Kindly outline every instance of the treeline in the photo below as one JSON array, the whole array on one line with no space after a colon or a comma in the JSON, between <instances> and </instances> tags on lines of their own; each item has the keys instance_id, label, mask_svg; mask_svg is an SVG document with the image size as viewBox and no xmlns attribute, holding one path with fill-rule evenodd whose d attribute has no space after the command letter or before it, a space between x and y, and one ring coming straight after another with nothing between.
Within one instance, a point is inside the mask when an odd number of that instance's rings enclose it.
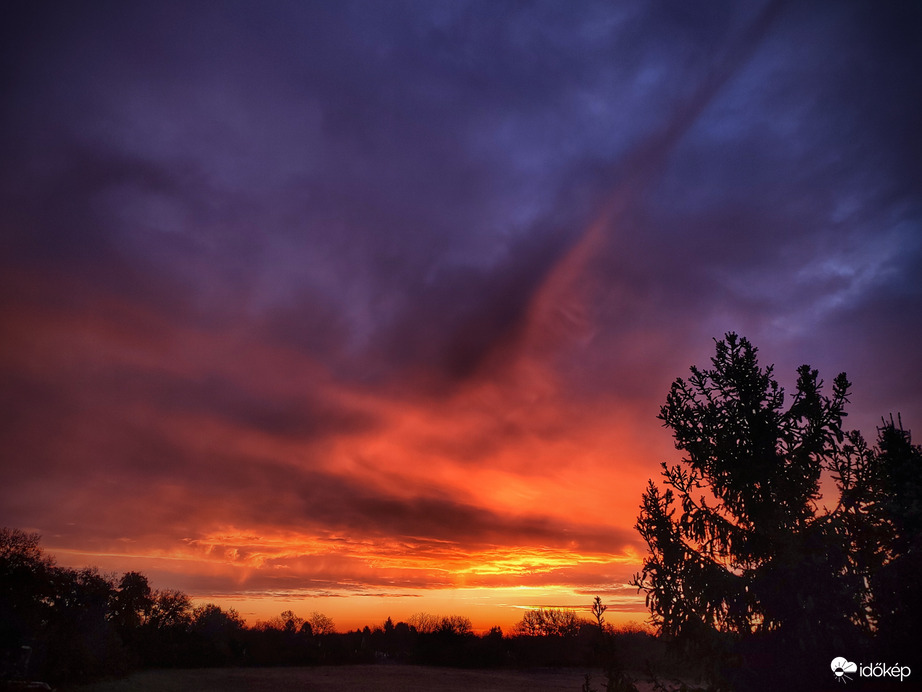
<instances>
[{"instance_id":1,"label":"treeline","mask_svg":"<svg viewBox=\"0 0 922 692\"><path fill-rule=\"evenodd\" d=\"M145 575L130 571L119 578L103 574L94 568L73 569L61 567L39 547L39 536L4 527L0 532L0 678L6 680L29 677L52 681L77 681L124 673L137 666L171 666L225 660L232 655L238 633L245 630L244 622L234 610L224 611L213 604L194 608L189 597L178 590L152 590Z\"/></svg>"},{"instance_id":2,"label":"treeline","mask_svg":"<svg viewBox=\"0 0 922 692\"><path fill-rule=\"evenodd\" d=\"M496 627L484 634L474 634L469 618L416 614L406 622L392 622L344 633L336 632L331 619L316 611L303 618L288 610L269 621L248 626L236 611L211 604L195 606L182 591L152 589L145 575L131 571L120 576L104 575L94 568L75 569L61 567L40 548L38 535L5 528L0 533L0 680L42 680L55 684L118 676L144 667L274 666L397 662L464 667L617 665L620 659L636 661L656 655L657 642L642 629L615 632L603 622L601 600L594 605L595 621L584 620L569 610L545 609L528 612L509 636Z\"/></svg>"}]
</instances>

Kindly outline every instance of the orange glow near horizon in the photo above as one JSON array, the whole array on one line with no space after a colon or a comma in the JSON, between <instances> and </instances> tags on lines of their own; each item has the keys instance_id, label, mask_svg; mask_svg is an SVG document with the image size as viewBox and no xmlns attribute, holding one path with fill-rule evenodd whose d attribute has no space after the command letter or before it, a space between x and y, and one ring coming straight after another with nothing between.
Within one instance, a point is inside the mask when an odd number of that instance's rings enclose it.
<instances>
[{"instance_id":1,"label":"orange glow near horizon","mask_svg":"<svg viewBox=\"0 0 922 692\"><path fill-rule=\"evenodd\" d=\"M423 613L467 615L479 631L498 624L507 632L529 607L587 608L596 593L610 601L609 621L644 620L643 598L625 584L641 564L639 537L632 528L651 465L671 448L668 437L649 439L637 421L649 413L610 393L576 398L555 369L552 354L584 346L545 324L555 313L554 302L582 300L568 287L587 258L585 249L574 251L531 306L532 317L516 343L506 343L501 360L443 393L409 387L379 389L336 380L324 367L298 351L234 328L209 330L171 324L120 297L95 295L79 308L43 320L24 309L12 323L16 346L8 365L58 383L81 382L87 371L100 379L93 397L83 400L61 434L43 440L44 454L96 472L75 485L64 475L35 482L32 494L58 493L53 531L37 525L47 551L68 567L94 565L109 573L142 571L156 588L178 588L196 600L236 608L251 624L289 609L304 615L316 610L329 615L344 630ZM285 427L302 407L329 423L315 432ZM67 340L66 353L46 346ZM586 236L590 245L600 242L597 230Z\"/></svg>"},{"instance_id":2,"label":"orange glow near horizon","mask_svg":"<svg viewBox=\"0 0 922 692\"><path fill-rule=\"evenodd\" d=\"M193 599L196 605L215 603L224 608L233 608L251 625L272 620L288 609L303 618L317 611L331 617L340 632L380 627L388 617L394 622L409 622L414 614L425 613L437 616L458 615L470 618L474 632L483 633L498 625L506 635L512 632L527 610L549 607L572 610L587 619L591 619L590 608L594 596L563 588L509 587L505 588L456 589L396 594L313 596L299 597L293 594L273 596L204 596ZM603 597L603 602L610 607L605 614L605 622L619 628L626 625L645 626L649 614L644 607L642 594L638 599L632 590L629 594L615 599Z\"/></svg>"},{"instance_id":3,"label":"orange glow near horizon","mask_svg":"<svg viewBox=\"0 0 922 692\"><path fill-rule=\"evenodd\" d=\"M534 577L561 567L627 568L626 574L638 565L638 556L625 556L608 564L601 555L574 560L574 556L539 554L519 551L503 556L481 556L482 562L464 567L459 563L446 571L451 580L442 588L413 588L408 581L398 586L379 585L374 587L355 583L312 590L309 577L298 579L286 589L281 582L275 588L249 589L250 578L258 567L240 565L238 560L225 552L218 560L204 560L191 555L142 555L123 553L87 553L51 547L48 551L57 556L59 564L71 566L96 565L104 571L137 571L152 576L151 583L154 588L175 588L185 574L219 576L226 585L235 582L222 567L240 572L239 590L214 593L193 589L187 591L195 604L215 603L225 609L233 608L251 625L271 620L287 609L303 616L320 611L334 619L338 632L378 626L389 617L396 621L408 621L413 614L424 612L436 615L462 615L471 619L475 632L484 632L497 625L508 633L522 617L525 610L549 607L571 609L588 618L590 605L595 595L601 595L608 608L605 620L615 626L644 623L648 615L642 595L625 583L583 588L561 585L518 585L516 577ZM393 557L393 566L403 575L416 570L431 572L433 567L424 560L408 561ZM493 585L465 585L466 576L473 582L499 577ZM383 574L387 574L389 565L378 565Z\"/></svg>"},{"instance_id":4,"label":"orange glow near horizon","mask_svg":"<svg viewBox=\"0 0 922 692\"><path fill-rule=\"evenodd\" d=\"M337 546L337 539L321 540L298 537L259 539L246 531L212 536L208 541L190 542L188 552L171 554L115 552L103 553L84 552L48 546L60 564L71 566L95 565L105 572L138 571L150 576L153 588L180 588L190 594L195 605L210 603L237 610L250 625L269 620L288 609L304 616L316 611L332 617L340 631L380 625L386 618L406 621L416 612L469 617L478 633L499 625L507 633L521 619L523 610L544 607L572 608L587 617L592 598L598 594L609 607L607 621L615 625L644 622L647 616L642 596L623 582L639 566L639 555L628 553L618 557L600 555L575 555L564 550L515 548L498 548L473 554L453 554L451 549L442 550L435 565L433 555L420 556L401 552L401 546L349 544L349 551ZM339 582L330 580L336 571L328 568L323 582L304 565L299 571L299 557L312 556L324 562L338 558L362 564L343 564ZM553 583L557 578L581 573L598 576L598 584L576 587ZM441 579L442 587L417 588L412 584L420 577L429 584ZM207 584L224 583L221 592L208 593ZM374 584L363 583L363 578L374 573Z\"/></svg>"}]
</instances>

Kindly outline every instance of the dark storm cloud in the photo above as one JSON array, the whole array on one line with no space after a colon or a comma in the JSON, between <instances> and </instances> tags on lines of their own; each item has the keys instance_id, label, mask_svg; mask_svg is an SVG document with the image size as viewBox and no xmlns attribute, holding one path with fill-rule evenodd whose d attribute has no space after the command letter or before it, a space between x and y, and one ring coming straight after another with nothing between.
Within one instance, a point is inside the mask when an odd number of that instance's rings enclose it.
<instances>
[{"instance_id":1,"label":"dark storm cloud","mask_svg":"<svg viewBox=\"0 0 922 692\"><path fill-rule=\"evenodd\" d=\"M304 531L318 530L359 538L389 538L401 543L400 553L477 550L497 546L521 545L560 548L569 547L577 551L608 552L638 543L632 531L600 526L568 525L536 513L513 514L495 511L451 497L438 491L431 491L424 496L400 496L376 489L360 476L346 478L289 465L227 463L195 478L188 478L195 484L203 516L210 516L208 504L229 503L235 507L234 520Z\"/></svg>"},{"instance_id":2,"label":"dark storm cloud","mask_svg":"<svg viewBox=\"0 0 922 692\"><path fill-rule=\"evenodd\" d=\"M636 194L628 211L617 220L615 239L598 269L613 278L600 294L598 320L616 342L650 331L671 330L678 352L732 328L753 336L768 358L793 366L806 359L834 372L846 368L875 389L881 373L871 360L849 357L848 351L862 352L870 341L885 341L892 358L879 360L914 370L917 320L899 340L891 336L908 314L918 314L920 201L917 189L919 138L912 123L922 110L918 90L907 87L920 70L919 49L913 42L902 40L904 22L917 21L918 8L872 8L869 4L823 9L810 4L786 7L750 60L714 97L688 132L671 151L663 175ZM666 362L662 351L651 349L655 361L632 372L647 373ZM857 305L876 306L877 319L854 319ZM613 378L594 379L603 386L625 381L622 368L606 369ZM917 410L919 405L903 397L902 406Z\"/></svg>"},{"instance_id":3,"label":"dark storm cloud","mask_svg":"<svg viewBox=\"0 0 922 692\"><path fill-rule=\"evenodd\" d=\"M317 7L279 5L274 12L258 12L244 4L194 12L175 4L138 11L109 6L62 17L54 11L31 27L44 41L28 50L18 70L33 77L14 94L31 88L44 99L25 102L39 124L26 128L64 158L63 187L50 178L36 194L42 201L54 192L69 221L45 224L44 245L75 258L67 249L77 244L92 256L96 244L118 248L117 261L171 275L192 290L205 309L226 311L229 298L260 310L290 303L334 304L357 343L394 344L379 356L392 366L406 361L464 375L516 324L533 288L586 223L620 163L617 156L637 148L631 139L690 116L670 114L685 98L710 99L694 81L715 81L708 69L686 70L679 90L656 75L679 67L691 56L717 60L708 46L714 35L743 29L750 16L730 13L702 19L677 9L646 16L630 5L610 17L601 6L588 5L576 12L552 6L461 5L450 3L421 11L418 5ZM87 158L62 148L73 141L94 146L95 174L81 175ZM638 34L655 38L638 46Z\"/></svg>"},{"instance_id":4,"label":"dark storm cloud","mask_svg":"<svg viewBox=\"0 0 922 692\"><path fill-rule=\"evenodd\" d=\"M135 429L130 440L121 440L111 446L123 457L95 459L95 473L88 473L89 460L71 460L71 465L55 469L42 469L38 479L35 466L7 476L12 485L30 490L27 497L12 494L4 496L5 515L24 526L41 525L51 537L68 539L84 550L108 550L131 536L132 542L167 537L173 542L196 541L228 522L265 531L285 531L320 536L343 535L358 543L386 540L399 546L378 554L458 555L499 546L536 546L603 554L639 543L633 530L566 522L536 513L505 513L462 501L436 489L421 496L396 495L376 487L360 475L346 477L317 470L300 463L280 463L275 460L208 453L196 455L169 440ZM228 544L238 550L240 559L247 558L247 549ZM41 506L43 497L55 498L51 505ZM98 452L108 452L105 446L97 446Z\"/></svg>"},{"instance_id":5,"label":"dark storm cloud","mask_svg":"<svg viewBox=\"0 0 922 692\"><path fill-rule=\"evenodd\" d=\"M310 391L297 396L247 389L234 382L211 375L195 381L160 373L112 373L119 395L145 400L163 414L181 416L210 416L238 429L249 429L267 434L280 439L308 440L322 436L346 434L368 430L374 426L374 419L355 410L339 409L333 404L311 396Z\"/></svg>"}]
</instances>

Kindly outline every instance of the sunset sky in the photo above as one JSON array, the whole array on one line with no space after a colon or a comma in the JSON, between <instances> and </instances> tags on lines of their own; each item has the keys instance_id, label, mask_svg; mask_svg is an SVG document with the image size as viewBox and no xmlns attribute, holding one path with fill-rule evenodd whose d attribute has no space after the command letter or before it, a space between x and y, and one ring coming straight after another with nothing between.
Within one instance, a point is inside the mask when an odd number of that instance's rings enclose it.
<instances>
[{"instance_id":1,"label":"sunset sky","mask_svg":"<svg viewBox=\"0 0 922 692\"><path fill-rule=\"evenodd\" d=\"M512 625L527 607L587 605L600 594L613 620L644 620L643 597L626 584L646 550L633 527L645 482L679 455L656 416L672 381L712 355L714 338L732 330L749 337L788 388L800 363L811 363L828 383L843 369L854 383L849 423L873 440L881 415L898 414L922 441L922 6L913 2L377 2L52 2L13 0L0 9L0 407L0 524L36 532L60 564L147 573L153 584L235 608L253 623L285 610L326 612L342 630L423 613L468 615L477 629Z\"/></svg>"}]
</instances>

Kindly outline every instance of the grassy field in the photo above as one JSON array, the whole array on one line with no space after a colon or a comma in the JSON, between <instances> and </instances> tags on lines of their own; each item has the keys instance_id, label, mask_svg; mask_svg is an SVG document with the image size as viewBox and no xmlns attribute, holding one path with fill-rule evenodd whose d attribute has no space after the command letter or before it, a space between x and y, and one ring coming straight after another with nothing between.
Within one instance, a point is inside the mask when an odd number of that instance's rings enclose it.
<instances>
[{"instance_id":1,"label":"grassy field","mask_svg":"<svg viewBox=\"0 0 922 692\"><path fill-rule=\"evenodd\" d=\"M73 692L265 692L281 690L298 690L322 692L501 692L581 692L586 672L591 674L591 687L596 690L605 689L602 672L578 669L547 669L524 671L498 670L465 670L404 665L358 665L303 668L242 668L142 671L120 680L63 688ZM642 691L649 687L637 685Z\"/></svg>"}]
</instances>

